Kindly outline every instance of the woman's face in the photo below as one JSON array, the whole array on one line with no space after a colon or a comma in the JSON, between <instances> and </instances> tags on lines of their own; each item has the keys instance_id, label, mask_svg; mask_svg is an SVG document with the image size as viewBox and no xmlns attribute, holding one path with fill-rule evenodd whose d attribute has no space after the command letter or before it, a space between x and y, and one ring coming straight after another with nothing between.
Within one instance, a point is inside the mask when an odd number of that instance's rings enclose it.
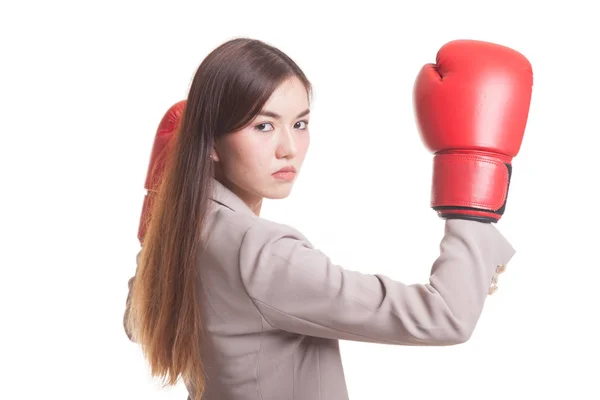
<instances>
[{"instance_id":1,"label":"woman's face","mask_svg":"<svg viewBox=\"0 0 600 400\"><path fill-rule=\"evenodd\" d=\"M309 116L309 104L306 88L298 78L294 77L283 82L273 93L257 117L246 127L238 131L224 135L216 141L212 155L215 162L216 178L248 204L250 208L259 210L262 198L279 199L287 197L290 193L294 182L301 169L310 142L308 126ZM289 172L277 172L283 169L292 170Z\"/></svg>"}]
</instances>

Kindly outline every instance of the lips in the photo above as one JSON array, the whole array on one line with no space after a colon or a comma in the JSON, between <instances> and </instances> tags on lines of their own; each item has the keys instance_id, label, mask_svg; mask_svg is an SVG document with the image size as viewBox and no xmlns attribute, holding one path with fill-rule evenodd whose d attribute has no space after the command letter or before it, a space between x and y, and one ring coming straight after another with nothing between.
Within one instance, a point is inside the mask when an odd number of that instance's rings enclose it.
<instances>
[{"instance_id":1,"label":"lips","mask_svg":"<svg viewBox=\"0 0 600 400\"><path fill-rule=\"evenodd\" d=\"M296 169L292 166L286 166L275 172L274 174L285 173L295 173L296 171Z\"/></svg>"},{"instance_id":2,"label":"lips","mask_svg":"<svg viewBox=\"0 0 600 400\"><path fill-rule=\"evenodd\" d=\"M276 172L271 175L277 180L290 182L294 180L296 175L296 169L292 166L287 166L280 169Z\"/></svg>"}]
</instances>

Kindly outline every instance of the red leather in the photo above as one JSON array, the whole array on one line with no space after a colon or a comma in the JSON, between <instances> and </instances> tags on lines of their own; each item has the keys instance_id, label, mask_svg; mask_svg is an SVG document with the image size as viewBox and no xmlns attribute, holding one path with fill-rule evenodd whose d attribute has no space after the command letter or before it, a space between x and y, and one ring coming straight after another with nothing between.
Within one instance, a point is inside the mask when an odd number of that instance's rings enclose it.
<instances>
[{"instance_id":1,"label":"red leather","mask_svg":"<svg viewBox=\"0 0 600 400\"><path fill-rule=\"evenodd\" d=\"M521 53L507 47L488 42L469 40L457 40L445 44L438 52L435 64L425 64L416 78L413 95L417 125L424 144L430 152L434 153L431 205L441 217L475 217L493 222L498 221L502 216L508 192L512 159L518 154L523 138L528 117L532 92L533 76L531 64Z\"/></svg>"},{"instance_id":2,"label":"red leather","mask_svg":"<svg viewBox=\"0 0 600 400\"><path fill-rule=\"evenodd\" d=\"M138 239L142 245L146 233L147 225L151 216L151 211L162 177L166 160L167 148L180 122L187 102L183 100L170 107L161 120L156 132L145 183L146 194L144 198L138 231Z\"/></svg>"}]
</instances>

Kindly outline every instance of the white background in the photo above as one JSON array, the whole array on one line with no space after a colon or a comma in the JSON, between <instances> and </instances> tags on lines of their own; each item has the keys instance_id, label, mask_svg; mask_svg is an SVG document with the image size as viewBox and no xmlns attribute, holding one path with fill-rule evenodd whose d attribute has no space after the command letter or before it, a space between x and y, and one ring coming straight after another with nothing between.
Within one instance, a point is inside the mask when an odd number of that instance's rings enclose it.
<instances>
[{"instance_id":1,"label":"white background","mask_svg":"<svg viewBox=\"0 0 600 400\"><path fill-rule=\"evenodd\" d=\"M121 327L128 279L134 273L138 225L144 192L143 187L156 126L169 106L185 97L198 64L213 48L232 37L249 36L274 44L296 60L316 87L311 124L312 146L291 198L265 202L263 217L296 226L338 264L367 273L381 273L409 283L425 283L442 235L443 223L429 207L431 157L418 138L412 110L412 83L422 64L434 61L438 48L447 41L464 38L492 41L515 48L531 59L535 78L530 117L521 152L517 155L507 211L498 227L518 250L493 297L489 297L474 336L465 344L446 348L398 347L342 342L343 360L351 399L455 399L598 398L600 241L598 140L600 100L598 21L590 2L479 1L409 1L403 5L372 1L356 3L261 1L239 2L197 1L5 2L0 9L1 55L0 72L0 171L2 184L0 233L0 399L186 399L183 386L163 390L150 376L139 347L128 341Z\"/></svg>"}]
</instances>

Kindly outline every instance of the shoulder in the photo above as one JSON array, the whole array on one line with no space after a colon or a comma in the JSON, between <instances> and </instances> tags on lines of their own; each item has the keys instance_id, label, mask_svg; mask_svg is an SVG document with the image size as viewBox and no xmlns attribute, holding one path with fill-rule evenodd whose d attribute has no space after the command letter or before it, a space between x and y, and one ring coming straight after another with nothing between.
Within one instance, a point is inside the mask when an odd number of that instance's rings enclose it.
<instances>
[{"instance_id":1,"label":"shoulder","mask_svg":"<svg viewBox=\"0 0 600 400\"><path fill-rule=\"evenodd\" d=\"M298 230L290 225L279 223L263 218L258 218L246 229L242 243L242 247L245 251L250 252L260 250L275 249L283 250L290 247L300 246L313 248L311 242Z\"/></svg>"},{"instance_id":2,"label":"shoulder","mask_svg":"<svg viewBox=\"0 0 600 400\"><path fill-rule=\"evenodd\" d=\"M327 256L319 250L298 230L292 226L260 218L254 221L248 227L243 236L240 247L238 259L241 277L249 294L255 296L263 290L268 292L273 285L282 285L294 276L318 265L325 265L329 260Z\"/></svg>"},{"instance_id":3,"label":"shoulder","mask_svg":"<svg viewBox=\"0 0 600 400\"><path fill-rule=\"evenodd\" d=\"M209 242L222 248L230 248L237 247L243 256L256 256L260 253L277 248L282 250L286 247L300 245L304 247L312 247L312 245L302 233L292 226L276 222L250 214L234 211L226 207L218 206L208 216L205 229L209 237Z\"/></svg>"}]
</instances>

